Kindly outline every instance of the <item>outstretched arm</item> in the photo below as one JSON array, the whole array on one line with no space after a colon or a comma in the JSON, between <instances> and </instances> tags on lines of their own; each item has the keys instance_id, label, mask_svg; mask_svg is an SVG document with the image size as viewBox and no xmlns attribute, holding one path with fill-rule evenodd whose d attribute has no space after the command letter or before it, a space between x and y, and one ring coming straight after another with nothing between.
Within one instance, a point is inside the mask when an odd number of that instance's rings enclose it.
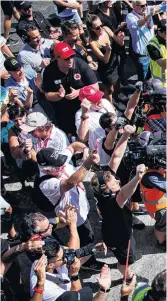
<instances>
[{"instance_id":1,"label":"outstretched arm","mask_svg":"<svg viewBox=\"0 0 167 301\"><path fill-rule=\"evenodd\" d=\"M128 125L126 125L124 129L124 132L117 144L113 153L111 157L111 159L109 163L109 167L116 173L118 169L125 152L127 145L129 136L135 132L135 127Z\"/></svg>"},{"instance_id":2,"label":"outstretched arm","mask_svg":"<svg viewBox=\"0 0 167 301\"><path fill-rule=\"evenodd\" d=\"M120 192L118 194L116 200L118 204L121 208L125 205L126 201L133 195L136 189L144 174L147 168L146 167L144 164L140 164L142 165L138 165L136 171L136 175L131 181L121 188Z\"/></svg>"},{"instance_id":3,"label":"outstretched arm","mask_svg":"<svg viewBox=\"0 0 167 301\"><path fill-rule=\"evenodd\" d=\"M128 102L127 107L124 113L124 116L129 120L131 120L132 117L136 107L137 106L140 99L141 91L142 93L143 84L142 82L138 82L136 85L136 90L130 98Z\"/></svg>"}]
</instances>

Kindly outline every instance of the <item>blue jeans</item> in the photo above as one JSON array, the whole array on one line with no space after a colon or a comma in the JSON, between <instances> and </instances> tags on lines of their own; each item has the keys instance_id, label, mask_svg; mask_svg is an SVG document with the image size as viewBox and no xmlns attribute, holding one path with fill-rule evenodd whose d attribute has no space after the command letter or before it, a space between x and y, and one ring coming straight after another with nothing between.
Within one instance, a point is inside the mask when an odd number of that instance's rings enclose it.
<instances>
[{"instance_id":1,"label":"blue jeans","mask_svg":"<svg viewBox=\"0 0 167 301\"><path fill-rule=\"evenodd\" d=\"M144 81L146 78L148 74L150 63L150 58L147 56L141 56L141 57L137 55L134 52L132 57L134 61L137 71L138 79L140 81Z\"/></svg>"}]
</instances>

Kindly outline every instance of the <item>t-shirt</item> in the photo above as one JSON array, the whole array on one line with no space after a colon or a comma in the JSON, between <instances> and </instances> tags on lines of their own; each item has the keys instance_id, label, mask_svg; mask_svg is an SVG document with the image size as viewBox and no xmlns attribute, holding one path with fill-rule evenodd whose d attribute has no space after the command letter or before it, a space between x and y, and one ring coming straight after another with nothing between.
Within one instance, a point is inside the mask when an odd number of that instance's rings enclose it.
<instances>
[{"instance_id":1,"label":"t-shirt","mask_svg":"<svg viewBox=\"0 0 167 301\"><path fill-rule=\"evenodd\" d=\"M66 179L70 177L76 170L73 166L67 163L65 163L65 169L63 173L59 179L55 177L44 181L40 184L40 188L43 193L50 201L53 205L57 205L55 209L56 216L59 216L59 212L60 210L64 210L68 202L78 208L77 215L78 213L77 225L79 226L83 224L87 218L87 217L89 210L89 206L87 198L85 189L82 183L79 183L78 186L74 187L68 191L67 191L63 193L61 187L61 181ZM68 156L68 161L72 160L71 159L72 154L70 150L66 148L66 150L62 152L64 154ZM44 176L44 172L43 174L41 171L40 176Z\"/></svg>"},{"instance_id":2,"label":"t-shirt","mask_svg":"<svg viewBox=\"0 0 167 301\"><path fill-rule=\"evenodd\" d=\"M113 10L113 8L110 8L110 16L109 16L104 13L102 13L104 12L100 9L99 8L97 14L103 24L108 27L113 31L115 31L117 29L118 25L117 19Z\"/></svg>"},{"instance_id":3,"label":"t-shirt","mask_svg":"<svg viewBox=\"0 0 167 301\"><path fill-rule=\"evenodd\" d=\"M123 245L130 239L132 232L132 213L127 204L126 203L122 209L118 204L116 200L116 197L119 192L119 190L114 197L104 197L94 193L94 195L98 202L98 206L102 216L102 234L103 240L106 244L107 246L112 247L117 247ZM114 174L113 170L111 174Z\"/></svg>"},{"instance_id":4,"label":"t-shirt","mask_svg":"<svg viewBox=\"0 0 167 301\"><path fill-rule=\"evenodd\" d=\"M153 38L154 34L154 25L152 17L142 26L140 26L138 25L138 21L141 19L143 19L143 16L139 14L138 14L134 11L132 11L132 12L128 14L126 18L127 26L129 30L130 34L132 38L132 47L134 52L141 55L147 55L146 47L149 41ZM147 7L146 15L148 15L151 11L151 6ZM147 27L149 26L150 28Z\"/></svg>"},{"instance_id":5,"label":"t-shirt","mask_svg":"<svg viewBox=\"0 0 167 301\"><path fill-rule=\"evenodd\" d=\"M40 139L34 139L33 142L33 147L36 152L37 152L43 148L52 147L58 153L62 152L69 144L68 138L67 137L65 133L61 130L53 125L50 136L45 139L46 140Z\"/></svg>"},{"instance_id":6,"label":"t-shirt","mask_svg":"<svg viewBox=\"0 0 167 301\"><path fill-rule=\"evenodd\" d=\"M58 92L61 83L64 88L67 94L71 93L70 87L76 89L80 89L85 86L90 85L97 83L97 79L95 73L91 69L86 62L79 58L75 57L73 60L73 65L67 75L59 70L58 65L55 59L51 64L46 67L43 73L42 88L46 93L51 92ZM80 106L80 102L78 98L71 100L64 98L59 101L55 102L50 102L55 111L55 115L58 126L67 133L76 134L75 121L75 113L79 110Z\"/></svg>"},{"instance_id":7,"label":"t-shirt","mask_svg":"<svg viewBox=\"0 0 167 301\"><path fill-rule=\"evenodd\" d=\"M63 266L56 269L57 273L58 274L53 274L46 272L46 278L44 286L43 299L43 301L54 301L61 295L66 291L70 291L71 287L71 283L70 280L68 276L68 271L66 265L63 265ZM33 295L35 286L36 286L37 281L37 277L35 272L34 271L34 266L36 262L36 260L32 265L31 269L30 280L30 292L31 296ZM70 282L66 284L63 284L62 285L61 280L66 280Z\"/></svg>"},{"instance_id":8,"label":"t-shirt","mask_svg":"<svg viewBox=\"0 0 167 301\"><path fill-rule=\"evenodd\" d=\"M99 138L103 138L105 136L105 132L103 128L100 127L99 120L102 114L109 112L111 112L115 114L115 110L113 106L108 100L104 99L102 99L103 108L97 111L90 109L89 110L89 117L88 121L89 125L89 147L91 151L94 149L96 140ZM81 119L82 111L81 109L76 113L75 118L75 123L77 130L77 134L78 132L78 130L81 123Z\"/></svg>"},{"instance_id":9,"label":"t-shirt","mask_svg":"<svg viewBox=\"0 0 167 301\"><path fill-rule=\"evenodd\" d=\"M41 38L41 44L39 50L36 50L32 48L29 44L25 44L21 50L19 52L17 59L25 69L25 67L30 67L36 71L38 71L41 69L40 65L42 61L43 58L50 58L51 56L50 49L53 43L53 40L49 39Z\"/></svg>"},{"instance_id":10,"label":"t-shirt","mask_svg":"<svg viewBox=\"0 0 167 301\"><path fill-rule=\"evenodd\" d=\"M3 54L1 50L0 51L0 71L3 72L1 71L6 71L5 67L4 66L5 56ZM6 43L6 39L0 35L0 50Z\"/></svg>"}]
</instances>

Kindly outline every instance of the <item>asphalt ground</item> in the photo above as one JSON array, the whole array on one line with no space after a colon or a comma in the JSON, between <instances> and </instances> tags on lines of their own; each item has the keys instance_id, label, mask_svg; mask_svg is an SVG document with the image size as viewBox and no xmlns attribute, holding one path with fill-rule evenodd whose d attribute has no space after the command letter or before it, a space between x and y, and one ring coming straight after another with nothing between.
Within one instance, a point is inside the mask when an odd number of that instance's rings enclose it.
<instances>
[{"instance_id":1,"label":"asphalt ground","mask_svg":"<svg viewBox=\"0 0 167 301\"><path fill-rule=\"evenodd\" d=\"M147 214L138 218L146 224L145 230L140 231L134 230L134 235L136 242L136 255L137 261L133 264L132 268L137 277L138 281L149 282L150 284L156 274L163 270L166 265L166 254L160 251L156 246L156 240L153 232L154 221ZM5 185L7 192L6 200L10 203L13 209L13 214L16 230L19 231L20 227L20 218L26 213L34 212L38 210L32 201L32 189L30 188L25 191L22 190L21 184L14 175L11 177L4 177ZM103 253L98 258L98 260L103 261L110 264L112 277L112 281L111 290L108 296L107 300L112 301L120 301L120 285L122 277L120 273L116 268L116 260L110 251L105 258ZM95 239L97 242L101 241L101 222L96 212L95 203L90 185L90 181L92 174L91 172L84 181L88 197L91 208L90 213L90 219L95 235ZM26 255L23 254L19 256L19 262L21 269L22 279L25 291L29 292L29 273L31 264ZM47 17L53 14L53 6L52 1L33 1L33 9L40 11ZM81 272L81 278L83 281L83 285L90 286L93 290L94 293L98 291L98 287L96 279L98 275L93 272ZM13 20L11 33L11 37L19 39L19 44L10 49L16 54L23 44L19 38L15 33L15 20ZM135 70L131 59L129 58L125 70L127 79L130 76L135 76ZM68 240L68 232L65 228L64 230L58 230L58 234L66 243ZM3 21L4 17L1 11L1 28L3 34ZM6 237L6 234L2 234L2 237ZM83 7L86 7L85 3Z\"/></svg>"}]
</instances>

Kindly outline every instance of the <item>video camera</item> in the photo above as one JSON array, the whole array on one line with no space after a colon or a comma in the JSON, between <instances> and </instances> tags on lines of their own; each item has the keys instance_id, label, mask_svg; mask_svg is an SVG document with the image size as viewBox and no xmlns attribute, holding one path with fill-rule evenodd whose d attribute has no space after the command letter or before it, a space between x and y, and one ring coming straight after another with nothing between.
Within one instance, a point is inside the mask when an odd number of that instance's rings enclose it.
<instances>
[{"instance_id":1,"label":"video camera","mask_svg":"<svg viewBox=\"0 0 167 301\"><path fill-rule=\"evenodd\" d=\"M157 168L161 167L166 168L166 145L162 140L159 142L164 144L148 145L147 147L137 146L135 140L131 139L128 144L128 147L124 155L123 161L126 166L130 170L134 168L138 165L143 163L150 168Z\"/></svg>"}]
</instances>

